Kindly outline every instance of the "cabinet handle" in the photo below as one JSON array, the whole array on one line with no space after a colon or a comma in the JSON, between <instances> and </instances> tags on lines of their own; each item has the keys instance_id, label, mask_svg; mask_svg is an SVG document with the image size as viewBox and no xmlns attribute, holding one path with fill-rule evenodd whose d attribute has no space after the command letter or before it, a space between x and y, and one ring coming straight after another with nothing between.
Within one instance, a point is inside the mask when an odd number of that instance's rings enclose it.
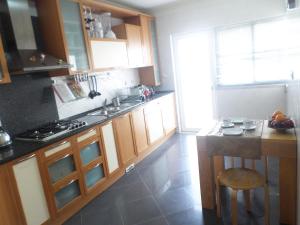
<instances>
[{"instance_id":1,"label":"cabinet handle","mask_svg":"<svg viewBox=\"0 0 300 225\"><path fill-rule=\"evenodd\" d=\"M71 180L66 186L63 187L65 187L71 184L77 180L75 179Z\"/></svg>"},{"instance_id":2,"label":"cabinet handle","mask_svg":"<svg viewBox=\"0 0 300 225\"><path fill-rule=\"evenodd\" d=\"M62 157L54 161L54 163L61 160L66 158L70 156L72 154L68 154L66 155L65 155ZM53 163L52 162L52 164L53 164Z\"/></svg>"},{"instance_id":3,"label":"cabinet handle","mask_svg":"<svg viewBox=\"0 0 300 225\"><path fill-rule=\"evenodd\" d=\"M89 130L87 133L90 133L97 130L94 129Z\"/></svg>"},{"instance_id":4,"label":"cabinet handle","mask_svg":"<svg viewBox=\"0 0 300 225\"><path fill-rule=\"evenodd\" d=\"M17 163L20 163L30 159L34 157L35 157L36 154L32 154L24 158L17 161Z\"/></svg>"},{"instance_id":5,"label":"cabinet handle","mask_svg":"<svg viewBox=\"0 0 300 225\"><path fill-rule=\"evenodd\" d=\"M60 143L59 144L52 148L51 149L64 145L67 143L68 143L68 141L64 141Z\"/></svg>"},{"instance_id":6,"label":"cabinet handle","mask_svg":"<svg viewBox=\"0 0 300 225\"><path fill-rule=\"evenodd\" d=\"M97 163L92 169L94 169L100 166L101 163Z\"/></svg>"}]
</instances>

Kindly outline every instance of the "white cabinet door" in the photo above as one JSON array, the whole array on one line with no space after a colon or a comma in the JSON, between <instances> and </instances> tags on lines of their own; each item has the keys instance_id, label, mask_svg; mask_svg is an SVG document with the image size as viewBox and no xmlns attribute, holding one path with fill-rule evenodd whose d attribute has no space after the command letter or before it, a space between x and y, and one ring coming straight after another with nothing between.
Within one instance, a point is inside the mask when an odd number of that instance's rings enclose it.
<instances>
[{"instance_id":1,"label":"white cabinet door","mask_svg":"<svg viewBox=\"0 0 300 225\"><path fill-rule=\"evenodd\" d=\"M127 43L126 41L107 41L93 40L92 39L91 44L92 57L94 68L95 69L113 68L124 67L128 67Z\"/></svg>"},{"instance_id":2,"label":"white cabinet door","mask_svg":"<svg viewBox=\"0 0 300 225\"><path fill-rule=\"evenodd\" d=\"M163 137L164 137L164 130L162 122L162 118L160 106L158 101L154 101L150 103L145 107L145 116L147 127L148 132L148 136L149 144L153 144L154 143Z\"/></svg>"},{"instance_id":3,"label":"white cabinet door","mask_svg":"<svg viewBox=\"0 0 300 225\"><path fill-rule=\"evenodd\" d=\"M28 225L39 225L47 221L50 217L48 208L43 187L39 169L38 165L37 158L34 156L13 166L13 170L15 177L20 197L27 224Z\"/></svg>"},{"instance_id":4,"label":"white cabinet door","mask_svg":"<svg viewBox=\"0 0 300 225\"><path fill-rule=\"evenodd\" d=\"M160 100L160 104L162 112L162 117L164 130L167 135L177 127L176 114L175 103L174 94L170 94L166 96L165 96Z\"/></svg>"},{"instance_id":5,"label":"white cabinet door","mask_svg":"<svg viewBox=\"0 0 300 225\"><path fill-rule=\"evenodd\" d=\"M107 161L109 173L111 173L118 169L119 167L119 163L118 158L117 151L113 129L112 123L111 122L101 127L102 131L103 141L105 148Z\"/></svg>"}]
</instances>

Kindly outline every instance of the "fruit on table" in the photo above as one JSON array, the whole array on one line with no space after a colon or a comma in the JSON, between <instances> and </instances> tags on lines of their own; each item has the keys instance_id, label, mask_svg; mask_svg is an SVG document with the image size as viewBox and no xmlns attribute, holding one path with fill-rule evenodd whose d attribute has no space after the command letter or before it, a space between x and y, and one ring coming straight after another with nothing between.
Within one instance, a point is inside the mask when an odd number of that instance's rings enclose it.
<instances>
[{"instance_id":1,"label":"fruit on table","mask_svg":"<svg viewBox=\"0 0 300 225\"><path fill-rule=\"evenodd\" d=\"M278 122L282 122L288 119L287 118L284 114L278 114L276 115L274 120Z\"/></svg>"},{"instance_id":2,"label":"fruit on table","mask_svg":"<svg viewBox=\"0 0 300 225\"><path fill-rule=\"evenodd\" d=\"M272 120L274 120L275 119L277 115L282 114L283 114L281 111L277 110L272 114Z\"/></svg>"}]
</instances>

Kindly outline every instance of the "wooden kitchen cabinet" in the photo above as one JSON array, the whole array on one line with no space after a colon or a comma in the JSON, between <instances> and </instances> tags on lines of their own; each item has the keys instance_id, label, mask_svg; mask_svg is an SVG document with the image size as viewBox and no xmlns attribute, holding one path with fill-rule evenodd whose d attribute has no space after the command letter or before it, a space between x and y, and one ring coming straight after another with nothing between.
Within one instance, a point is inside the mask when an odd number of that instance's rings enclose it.
<instances>
[{"instance_id":1,"label":"wooden kitchen cabinet","mask_svg":"<svg viewBox=\"0 0 300 225\"><path fill-rule=\"evenodd\" d=\"M162 114L162 118L164 131L166 135L173 131L177 126L176 114L175 97L173 93L160 98L160 106Z\"/></svg>"},{"instance_id":2,"label":"wooden kitchen cabinet","mask_svg":"<svg viewBox=\"0 0 300 225\"><path fill-rule=\"evenodd\" d=\"M133 136L131 124L129 113L127 113L127 114L119 116L113 120L113 125L116 133L116 137L118 149L121 157L122 163L125 166L129 165L136 157L136 153L135 149Z\"/></svg>"},{"instance_id":3,"label":"wooden kitchen cabinet","mask_svg":"<svg viewBox=\"0 0 300 225\"><path fill-rule=\"evenodd\" d=\"M90 39L91 53L93 68L94 71L103 71L104 69L115 68L127 68L128 66L127 44L126 40L101 39L95 39Z\"/></svg>"},{"instance_id":4,"label":"wooden kitchen cabinet","mask_svg":"<svg viewBox=\"0 0 300 225\"><path fill-rule=\"evenodd\" d=\"M159 140L164 137L165 133L164 132L163 122L162 119L162 115L160 107L159 99L157 99L147 104L145 108L145 119L147 128L148 138L148 142L150 145L154 144Z\"/></svg>"},{"instance_id":5,"label":"wooden kitchen cabinet","mask_svg":"<svg viewBox=\"0 0 300 225\"><path fill-rule=\"evenodd\" d=\"M111 121L100 127L100 128L102 135L102 139L104 148L106 153L106 157L108 169L108 173L111 174L117 171L120 167L120 157L118 153L117 148L115 141L115 137L113 128L112 121Z\"/></svg>"},{"instance_id":6,"label":"wooden kitchen cabinet","mask_svg":"<svg viewBox=\"0 0 300 225\"><path fill-rule=\"evenodd\" d=\"M8 70L7 62L5 56L3 45L1 37L1 34L0 36L0 84L10 83L11 82Z\"/></svg>"},{"instance_id":7,"label":"wooden kitchen cabinet","mask_svg":"<svg viewBox=\"0 0 300 225\"><path fill-rule=\"evenodd\" d=\"M43 177L46 189L48 193L48 201L52 208L52 216L57 216L63 214L82 200L84 190L81 179L80 174L78 158L78 155L74 154L74 144L72 138L70 138L54 144L42 150L43 154L41 154L42 169Z\"/></svg>"},{"instance_id":8,"label":"wooden kitchen cabinet","mask_svg":"<svg viewBox=\"0 0 300 225\"><path fill-rule=\"evenodd\" d=\"M98 128L94 127L88 131L82 133L77 136L76 141L77 139L78 154L80 169L82 176L83 176L85 193L87 194L100 186L105 182L106 176L106 171L104 151L102 145Z\"/></svg>"},{"instance_id":9,"label":"wooden kitchen cabinet","mask_svg":"<svg viewBox=\"0 0 300 225\"><path fill-rule=\"evenodd\" d=\"M12 165L12 170L14 179L23 213L25 217L26 223L28 225L38 225L42 224L50 219L50 214L47 203L42 181L40 170L38 164L37 156L34 153L33 155L23 158Z\"/></svg>"},{"instance_id":10,"label":"wooden kitchen cabinet","mask_svg":"<svg viewBox=\"0 0 300 225\"><path fill-rule=\"evenodd\" d=\"M142 38L141 27L136 25L128 24L120 24L122 25L114 26L112 29L115 33L117 37L118 38L127 40L127 49L128 55L129 67L134 68L140 67L144 65L143 58L143 53Z\"/></svg>"},{"instance_id":11,"label":"wooden kitchen cabinet","mask_svg":"<svg viewBox=\"0 0 300 225\"><path fill-rule=\"evenodd\" d=\"M148 147L147 132L144 113L144 109L145 108L141 107L137 109L136 109L131 112L132 128L133 129L134 137L136 148L138 154L144 152Z\"/></svg>"}]
</instances>

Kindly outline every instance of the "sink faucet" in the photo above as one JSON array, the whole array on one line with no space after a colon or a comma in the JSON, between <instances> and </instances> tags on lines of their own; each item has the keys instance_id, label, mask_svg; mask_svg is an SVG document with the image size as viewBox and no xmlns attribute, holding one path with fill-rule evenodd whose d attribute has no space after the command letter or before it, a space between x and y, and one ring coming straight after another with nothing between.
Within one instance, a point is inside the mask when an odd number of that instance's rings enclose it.
<instances>
[{"instance_id":1,"label":"sink faucet","mask_svg":"<svg viewBox=\"0 0 300 225\"><path fill-rule=\"evenodd\" d=\"M107 98L105 98L104 105L105 106L103 106L106 111L107 107Z\"/></svg>"}]
</instances>

